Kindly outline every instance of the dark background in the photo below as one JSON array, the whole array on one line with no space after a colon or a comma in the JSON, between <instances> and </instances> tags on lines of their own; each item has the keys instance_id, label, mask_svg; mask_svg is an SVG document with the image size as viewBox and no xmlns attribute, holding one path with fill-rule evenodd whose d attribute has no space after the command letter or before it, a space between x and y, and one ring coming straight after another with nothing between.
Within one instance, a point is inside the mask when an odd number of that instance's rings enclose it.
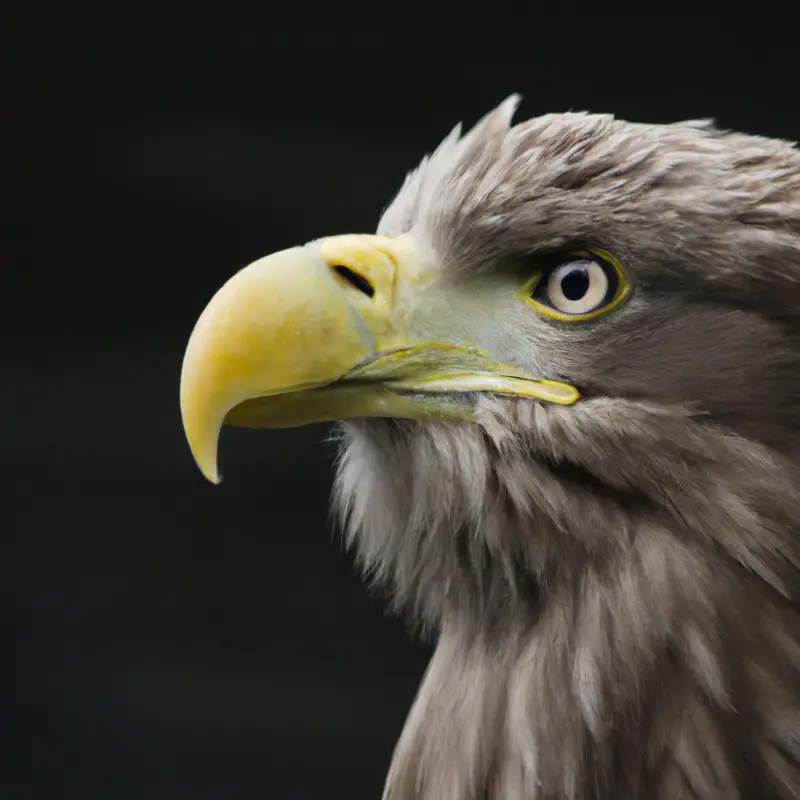
<instances>
[{"instance_id":1,"label":"dark background","mask_svg":"<svg viewBox=\"0 0 800 800\"><path fill-rule=\"evenodd\" d=\"M177 396L182 349L204 304L232 271L269 252L326 234L373 230L380 213L410 167L460 119L470 123L514 90L525 94L520 116L582 108L655 123L709 115L724 126L793 139L800 135L794 26L766 5L753 6L736 19L732 5L709 16L605 13L593 20L574 7L525 6L525 14L494 3L469 16L427 4L383 17L348 14L340 7L323 18L298 2L213 13L201 3L3 3L0 7L2 254L2 486L9 551L2 559L2 624L12 648L0 668L8 677L0 727L0 796L11 798L309 798L324 795L378 799L391 752L429 654L365 589L327 523L332 453L324 426L284 432L227 432L222 443L223 484L215 488L201 479L183 438Z\"/></svg>"}]
</instances>

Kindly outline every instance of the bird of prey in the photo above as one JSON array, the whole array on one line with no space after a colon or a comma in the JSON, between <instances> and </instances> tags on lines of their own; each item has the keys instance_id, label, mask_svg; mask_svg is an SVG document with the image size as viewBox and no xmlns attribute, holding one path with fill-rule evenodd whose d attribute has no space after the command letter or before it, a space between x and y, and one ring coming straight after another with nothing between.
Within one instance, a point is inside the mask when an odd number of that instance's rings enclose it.
<instances>
[{"instance_id":1,"label":"bird of prey","mask_svg":"<svg viewBox=\"0 0 800 800\"><path fill-rule=\"evenodd\" d=\"M786 800L800 797L800 537L800 154L789 142L721 130L708 121L642 125L586 112L546 115L514 125L515 94L463 135L459 126L409 175L372 234L328 237L260 259L231 277L203 311L187 345L181 378L181 407L187 439L202 473L217 482L217 440L222 426L287 427L334 420L342 433L333 500L365 571L399 609L437 638L435 652L395 750L385 787L385 800Z\"/></svg>"}]
</instances>

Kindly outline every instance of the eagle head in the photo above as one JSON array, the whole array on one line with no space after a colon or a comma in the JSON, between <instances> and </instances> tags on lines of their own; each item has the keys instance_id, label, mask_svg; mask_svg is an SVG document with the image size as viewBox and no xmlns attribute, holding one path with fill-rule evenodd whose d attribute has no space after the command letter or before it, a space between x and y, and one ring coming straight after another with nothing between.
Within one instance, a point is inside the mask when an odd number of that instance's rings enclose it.
<instances>
[{"instance_id":1,"label":"eagle head","mask_svg":"<svg viewBox=\"0 0 800 800\"><path fill-rule=\"evenodd\" d=\"M385 792L392 800L494 798L694 798L800 797L800 628L797 609L800 421L800 154L787 142L718 130L708 121L649 126L583 113L548 115L511 126L518 99L513 95L463 136L459 126L409 175L373 234L329 237L265 257L232 276L204 310L188 343L181 380L181 408L188 441L202 473L217 482L217 439L222 426L287 427L335 420L341 445L334 496L346 536L367 573L411 619L436 633L436 651L395 753Z\"/></svg>"}]
</instances>

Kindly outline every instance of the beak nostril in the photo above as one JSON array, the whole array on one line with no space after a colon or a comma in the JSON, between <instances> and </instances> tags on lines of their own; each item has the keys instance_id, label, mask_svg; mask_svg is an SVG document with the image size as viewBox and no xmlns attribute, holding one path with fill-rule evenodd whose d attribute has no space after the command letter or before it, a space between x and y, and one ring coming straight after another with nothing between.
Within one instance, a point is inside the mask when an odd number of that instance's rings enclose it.
<instances>
[{"instance_id":1,"label":"beak nostril","mask_svg":"<svg viewBox=\"0 0 800 800\"><path fill-rule=\"evenodd\" d=\"M332 267L335 272L352 286L371 298L375 295L375 288L365 277L345 266L341 265L335 265Z\"/></svg>"}]
</instances>

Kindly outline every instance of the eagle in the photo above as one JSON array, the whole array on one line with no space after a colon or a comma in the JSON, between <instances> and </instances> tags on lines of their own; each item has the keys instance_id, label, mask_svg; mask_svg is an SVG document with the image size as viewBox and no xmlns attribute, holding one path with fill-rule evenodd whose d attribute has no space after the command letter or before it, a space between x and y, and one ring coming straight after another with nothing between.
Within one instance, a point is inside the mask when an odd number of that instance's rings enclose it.
<instances>
[{"instance_id":1,"label":"eagle","mask_svg":"<svg viewBox=\"0 0 800 800\"><path fill-rule=\"evenodd\" d=\"M407 177L372 234L334 235L264 257L232 275L203 310L187 342L180 382L181 417L194 460L208 480L218 483L217 450L221 427L288 428L324 421L336 424L338 455L332 503L366 578L384 591L388 603L436 641L434 653L395 749L384 788L384 800L732 800L800 798L800 215L800 153L791 142L721 129L709 120L644 125L590 112L550 114L512 124L520 96L512 95L464 134L459 124Z\"/></svg>"}]
</instances>

